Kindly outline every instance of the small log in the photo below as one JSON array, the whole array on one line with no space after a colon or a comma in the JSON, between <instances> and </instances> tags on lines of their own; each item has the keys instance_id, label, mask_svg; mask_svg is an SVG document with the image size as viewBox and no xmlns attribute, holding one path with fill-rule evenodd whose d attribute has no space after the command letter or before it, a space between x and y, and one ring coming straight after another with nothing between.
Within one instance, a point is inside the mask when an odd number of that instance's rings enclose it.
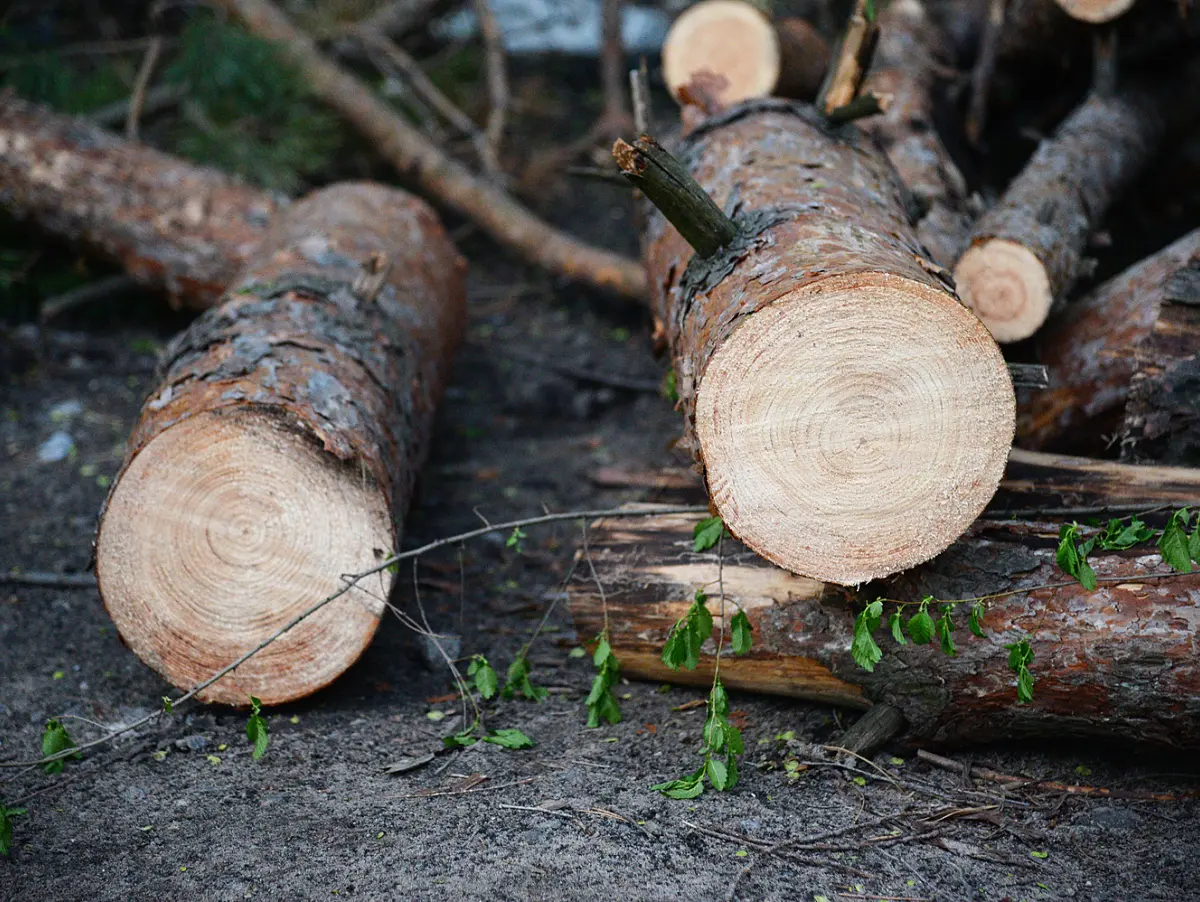
<instances>
[{"instance_id":1,"label":"small log","mask_svg":"<svg viewBox=\"0 0 1200 902\"><path fill-rule=\"evenodd\" d=\"M19 100L10 93L0 93L0 202L18 218L123 266L128 274L146 287L166 289L174 305L201 309L212 305L260 244L273 217L287 205L287 200L242 184L227 175L119 138L79 118L59 115Z\"/></svg>"},{"instance_id":2,"label":"small log","mask_svg":"<svg viewBox=\"0 0 1200 902\"><path fill-rule=\"evenodd\" d=\"M917 236L939 266L951 267L966 246L972 220L966 208L967 189L964 178L941 141L934 124L934 104L940 66L938 54L947 41L920 0L893 0L879 14L879 40L873 64L863 89L892 98L883 115L862 120L861 127L879 141L919 207Z\"/></svg>"},{"instance_id":3,"label":"small log","mask_svg":"<svg viewBox=\"0 0 1200 902\"><path fill-rule=\"evenodd\" d=\"M1195 230L1103 284L1084 299L1069 305L1060 317L1053 318L1039 336L1040 357L1049 369L1050 388L1030 397L1018 410L1018 443L1031 448L1081 448L1120 433L1131 381L1137 368L1138 349L1160 328L1156 325L1163 310L1172 315L1188 312L1166 302L1175 274L1200 260L1200 229ZM1200 346L1194 338L1186 356L1200 352ZM1170 333L1171 326L1164 322L1163 331Z\"/></svg>"},{"instance_id":4,"label":"small log","mask_svg":"<svg viewBox=\"0 0 1200 902\"><path fill-rule=\"evenodd\" d=\"M1087 241L1113 201L1150 162L1166 131L1168 107L1179 100L1178 92L1140 84L1112 96L1091 95L1036 152L999 201L975 226L969 248L955 266L955 279L963 300L975 310L999 342L1011 342L1030 337L1042 326L1053 307L1073 285L1080 272Z\"/></svg>"},{"instance_id":5,"label":"small log","mask_svg":"<svg viewBox=\"0 0 1200 902\"><path fill-rule=\"evenodd\" d=\"M673 97L681 101L684 89L701 73L713 73L723 80L710 85L713 98L722 108L747 99L774 95L795 99L811 100L815 97L825 76L830 56L829 45L815 28L803 19L791 18L772 22L757 6L744 0L702 0L688 8L674 21L665 38L662 50L663 77Z\"/></svg>"},{"instance_id":6,"label":"small log","mask_svg":"<svg viewBox=\"0 0 1200 902\"><path fill-rule=\"evenodd\" d=\"M644 244L655 318L671 347L687 443L704 469L713 505L736 535L765 557L793 571L836 582L854 583L902 570L943 550L967 528L995 492L1012 441L1014 389L998 349L976 318L961 305L920 248L908 220L900 184L884 156L851 125L833 130L811 106L759 99L709 119L684 139L680 157L720 208L734 209L738 236L710 258L701 259L659 214L649 218Z\"/></svg>"},{"instance_id":7,"label":"small log","mask_svg":"<svg viewBox=\"0 0 1200 902\"><path fill-rule=\"evenodd\" d=\"M1102 582L1093 593L1066 577L1055 566L1056 523L980 521L942 556L903 575L853 591L784 572L733 542L726 542L722 565L713 550L698 555L691 550L695 517L672 516L595 523L590 527L588 547L604 597L589 576L576 578L569 590L570 609L580 635L592 639L608 624L610 641L626 676L704 686L712 680L716 640L705 641L697 670L670 670L661 661L662 647L674 623L685 613L697 589L705 589L717 631L740 607L752 624L753 648L739 657L725 649L719 670L726 686L864 709L882 703L898 709L910 726L906 739L929 743L959 744L1024 738L1094 737L1162 748L1200 747L1197 699L1200 688L1200 661L1194 653L1195 632L1200 626L1200 573L1153 579L1165 570L1157 554L1144 550L1093 553L1091 563ZM856 665L850 655L855 615L876 596L918 602L926 593L947 600L1015 590L1016 594L992 599L983 620L983 640L966 631L967 610L955 614L957 655L950 658L935 645L895 644L884 625L876 634L884 656L871 674ZM1005 643L1029 641L1035 682L1032 703L1019 705Z\"/></svg>"},{"instance_id":8,"label":"small log","mask_svg":"<svg viewBox=\"0 0 1200 902\"><path fill-rule=\"evenodd\" d=\"M1110 22L1125 14L1134 4L1137 0L1056 0L1057 4L1071 17L1088 23L1099 24Z\"/></svg>"},{"instance_id":9,"label":"small log","mask_svg":"<svg viewBox=\"0 0 1200 902\"><path fill-rule=\"evenodd\" d=\"M1121 442L1122 459L1136 461L1147 460L1185 466L1200 465L1200 249L1196 249L1184 265L1168 278L1158 294L1160 306L1150 334L1136 348L1137 371L1130 382Z\"/></svg>"},{"instance_id":10,"label":"small log","mask_svg":"<svg viewBox=\"0 0 1200 902\"><path fill-rule=\"evenodd\" d=\"M124 640L141 659L179 688L190 688L253 648L316 601L341 587L341 575L369 568L398 547L399 527L429 445L431 420L465 322L464 264L429 207L400 191L373 184L342 184L311 194L281 216L220 305L202 316L167 350L163 380L144 407L100 519L95 566L102 597ZM383 573L305 620L199 696L204 701L244 706L251 694L274 705L304 696L331 682L356 660L375 632L392 577Z\"/></svg>"}]
</instances>

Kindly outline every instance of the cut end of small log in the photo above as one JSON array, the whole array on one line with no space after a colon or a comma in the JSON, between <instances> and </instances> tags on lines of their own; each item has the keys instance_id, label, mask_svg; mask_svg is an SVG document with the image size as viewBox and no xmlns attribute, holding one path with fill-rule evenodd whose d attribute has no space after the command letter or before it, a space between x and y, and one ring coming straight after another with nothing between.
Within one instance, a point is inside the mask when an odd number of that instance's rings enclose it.
<instances>
[{"instance_id":1,"label":"cut end of small log","mask_svg":"<svg viewBox=\"0 0 1200 902\"><path fill-rule=\"evenodd\" d=\"M1107 23L1123 15L1133 6L1136 0L1056 0L1057 4L1069 15L1075 19L1095 24Z\"/></svg>"},{"instance_id":2,"label":"cut end of small log","mask_svg":"<svg viewBox=\"0 0 1200 902\"><path fill-rule=\"evenodd\" d=\"M1046 268L1033 252L1019 243L1005 239L989 239L974 245L965 252L955 268L954 277L961 299L978 315L997 341L1004 343L1019 341L1032 336L1047 319L1054 301Z\"/></svg>"},{"instance_id":3,"label":"cut end of small log","mask_svg":"<svg viewBox=\"0 0 1200 902\"><path fill-rule=\"evenodd\" d=\"M324 451L316 440L264 409L210 410L163 430L136 456L112 493L97 541L97 572L107 609L125 641L135 653L177 687L194 686L270 637L312 604L342 587L339 575L369 569L394 548L391 513L373 481ZM331 682L355 661L373 637L392 578L384 572L322 609L198 696L203 701L245 706L252 695L271 705L300 698Z\"/></svg>"},{"instance_id":4,"label":"cut end of small log","mask_svg":"<svg viewBox=\"0 0 1200 902\"><path fill-rule=\"evenodd\" d=\"M772 93L780 76L781 55L778 37L770 21L758 9L742 0L704 0L687 9L672 25L665 39L662 51L663 76L673 97L681 101L681 91L696 75L706 72L719 74L725 82L716 98L724 107L746 99L766 96Z\"/></svg>"},{"instance_id":5,"label":"cut end of small log","mask_svg":"<svg viewBox=\"0 0 1200 902\"><path fill-rule=\"evenodd\" d=\"M812 100L819 91L829 65L830 47L814 26L802 18L789 18L776 22L775 27L780 46L781 72L774 90L774 95L803 100Z\"/></svg>"},{"instance_id":6,"label":"cut end of small log","mask_svg":"<svg viewBox=\"0 0 1200 902\"><path fill-rule=\"evenodd\" d=\"M695 426L712 502L732 532L760 555L794 572L847 586L891 574L932 558L956 540L986 507L1001 480L1014 430L1014 392L1003 358L981 322L948 294L906 278L881 272L831 277L796 290L746 320L714 355L697 390Z\"/></svg>"}]
</instances>

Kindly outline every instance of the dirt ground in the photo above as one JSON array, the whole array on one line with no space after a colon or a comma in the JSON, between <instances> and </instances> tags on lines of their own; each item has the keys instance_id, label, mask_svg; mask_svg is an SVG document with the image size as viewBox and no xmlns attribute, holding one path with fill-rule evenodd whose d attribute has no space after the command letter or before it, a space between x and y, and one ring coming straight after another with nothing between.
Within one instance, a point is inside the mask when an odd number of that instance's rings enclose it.
<instances>
[{"instance_id":1,"label":"dirt ground","mask_svg":"<svg viewBox=\"0 0 1200 902\"><path fill-rule=\"evenodd\" d=\"M820 746L835 743L853 716L824 706L734 693L747 747L741 782L733 792L674 802L650 790L651 784L690 772L698 763L703 709L682 707L704 693L635 682L619 687L624 722L589 731L582 703L593 673L561 603L531 653L536 681L552 690L546 702L504 701L485 706L488 727L519 727L537 747L513 752L488 744L442 754L440 738L462 727L447 671L421 639L389 619L362 660L330 688L300 703L268 712L272 744L262 761L252 761L244 713L193 706L74 762L57 778L34 769L0 771L0 800L29 810L15 820L14 849L0 861L0 900L387 899L424 900L939 900L1200 900L1200 826L1197 803L1096 800L972 781L926 766L901 744L868 762L839 762ZM479 525L476 510L495 520L553 510L611 506L642 496L594 487L588 474L600 466L656 467L676 460L677 414L654 387L664 370L651 354L645 313L519 267L460 223L451 223L471 264L470 335L440 413L436 442L405 530L405 548ZM140 404L153 385L155 352L184 321L160 312L153 298L112 299L38 337L25 328L0 344L0 570L84 572L98 510ZM50 589L0 585L0 761L36 757L45 719L60 715L80 742L151 712L170 689L122 645L94 589ZM436 630L459 637L462 654L485 653L502 671L559 591L578 538L573 526L533 529L519 556L498 535L422 561L419 594ZM1188 792L1200 774L1194 761L1159 761L1135 750L1089 746L958 749L956 759L1034 778L1144 791ZM585 180L571 186L570 227L633 254L635 243L627 196L610 186ZM58 430L73 437L74 451L58 463L39 462L38 449ZM385 774L388 765L434 751L432 762L402 774ZM393 601L415 611L411 581L402 579ZM650 383L639 391L602 384L604 375ZM562 374L556 364L583 370L594 379Z\"/></svg>"}]
</instances>

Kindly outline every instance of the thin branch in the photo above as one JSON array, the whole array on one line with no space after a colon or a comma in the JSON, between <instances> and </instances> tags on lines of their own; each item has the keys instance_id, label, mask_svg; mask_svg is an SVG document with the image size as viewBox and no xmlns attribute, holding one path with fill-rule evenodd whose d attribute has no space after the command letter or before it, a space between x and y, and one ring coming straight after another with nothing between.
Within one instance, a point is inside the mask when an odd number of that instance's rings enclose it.
<instances>
[{"instance_id":1,"label":"thin branch","mask_svg":"<svg viewBox=\"0 0 1200 902\"><path fill-rule=\"evenodd\" d=\"M886 113L891 103L892 95L868 92L859 95L844 105L836 108L827 113L826 118L830 124L837 125L879 114Z\"/></svg>"},{"instance_id":2,"label":"thin branch","mask_svg":"<svg viewBox=\"0 0 1200 902\"><path fill-rule=\"evenodd\" d=\"M472 0L485 52L486 64L486 77L490 98L490 108L485 136L489 151L489 157L494 160L499 158L499 152L503 139L509 102L509 90L503 40L503 35L489 0Z\"/></svg>"},{"instance_id":3,"label":"thin branch","mask_svg":"<svg viewBox=\"0 0 1200 902\"><path fill-rule=\"evenodd\" d=\"M619 138L613 148L613 156L624 176L654 204L701 257L710 257L737 235L737 226L726 216L702 187L693 179L684 166L650 136L642 135L632 145Z\"/></svg>"},{"instance_id":4,"label":"thin branch","mask_svg":"<svg viewBox=\"0 0 1200 902\"><path fill-rule=\"evenodd\" d=\"M650 130L650 97L648 83L648 76L645 59L643 57L641 68L629 70L629 75L635 127L639 134L647 134Z\"/></svg>"},{"instance_id":5,"label":"thin branch","mask_svg":"<svg viewBox=\"0 0 1200 902\"><path fill-rule=\"evenodd\" d=\"M689 513L707 513L707 505L653 507L633 510L617 508L586 510L547 514L489 525L452 536L437 539L415 548L395 554L373 567L354 574L343 575L343 584L339 589L312 605L247 652L171 702L172 709L182 705L272 644L289 631L334 601L342 597L368 577L389 570L402 561L417 558L446 545L459 544L491 533L558 522L607 518L630 518ZM51 756L31 761L0 761L0 768L30 767L69 757L79 752L102 745L123 734L154 722L166 712L161 709L106 735Z\"/></svg>"},{"instance_id":6,"label":"thin branch","mask_svg":"<svg viewBox=\"0 0 1200 902\"><path fill-rule=\"evenodd\" d=\"M68 310L116 295L141 289L140 283L130 276L123 274L117 274L95 280L55 296L45 299L41 304L39 310L39 320L44 325Z\"/></svg>"},{"instance_id":7,"label":"thin branch","mask_svg":"<svg viewBox=\"0 0 1200 902\"><path fill-rule=\"evenodd\" d=\"M137 140L139 123L150 82L156 65L163 49L163 38L156 34L152 39L144 57L142 64L137 74L130 100L129 109L125 124L125 137L130 140Z\"/></svg>"},{"instance_id":8,"label":"thin branch","mask_svg":"<svg viewBox=\"0 0 1200 902\"><path fill-rule=\"evenodd\" d=\"M62 574L46 572L33 571L22 573L0 573L0 584L39 587L70 589L95 589L97 585L96 578L90 573L68 573Z\"/></svg>"},{"instance_id":9,"label":"thin branch","mask_svg":"<svg viewBox=\"0 0 1200 902\"><path fill-rule=\"evenodd\" d=\"M611 131L609 138L626 130L632 121L625 90L625 51L622 39L621 23L624 0L602 0L601 11L601 80L604 98L603 113L599 124Z\"/></svg>"},{"instance_id":10,"label":"thin branch","mask_svg":"<svg viewBox=\"0 0 1200 902\"><path fill-rule=\"evenodd\" d=\"M831 66L817 99L816 106L827 115L833 111L848 104L857 97L871 65L880 31L873 15L868 16L868 0L855 0L855 5Z\"/></svg>"}]
</instances>

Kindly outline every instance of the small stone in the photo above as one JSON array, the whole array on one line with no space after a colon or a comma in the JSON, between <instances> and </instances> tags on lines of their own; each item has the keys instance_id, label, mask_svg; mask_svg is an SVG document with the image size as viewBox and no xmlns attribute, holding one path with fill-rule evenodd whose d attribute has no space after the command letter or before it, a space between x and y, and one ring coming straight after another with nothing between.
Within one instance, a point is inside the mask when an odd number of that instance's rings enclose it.
<instances>
[{"instance_id":1,"label":"small stone","mask_svg":"<svg viewBox=\"0 0 1200 902\"><path fill-rule=\"evenodd\" d=\"M205 748L209 745L209 741L205 736L198 734L194 734L175 740L175 747L183 751L199 751Z\"/></svg>"},{"instance_id":2,"label":"small stone","mask_svg":"<svg viewBox=\"0 0 1200 902\"><path fill-rule=\"evenodd\" d=\"M147 794L145 790L137 786L127 786L122 790L121 795L124 800L131 802L136 802L141 801L147 798Z\"/></svg>"},{"instance_id":3,"label":"small stone","mask_svg":"<svg viewBox=\"0 0 1200 902\"><path fill-rule=\"evenodd\" d=\"M65 431L57 430L37 449L37 456L39 461L45 463L59 462L67 458L75 448L75 443L71 435Z\"/></svg>"}]
</instances>

